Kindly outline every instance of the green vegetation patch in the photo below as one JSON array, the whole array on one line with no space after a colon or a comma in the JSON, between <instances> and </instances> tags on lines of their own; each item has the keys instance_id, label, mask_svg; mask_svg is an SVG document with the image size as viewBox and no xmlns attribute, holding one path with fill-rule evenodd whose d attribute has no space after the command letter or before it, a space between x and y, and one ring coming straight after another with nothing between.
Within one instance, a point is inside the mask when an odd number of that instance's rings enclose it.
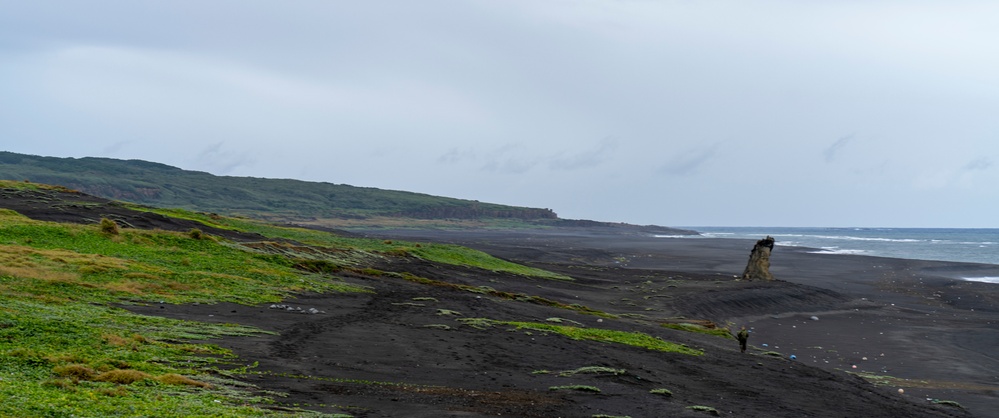
<instances>
[{"instance_id":1,"label":"green vegetation patch","mask_svg":"<svg viewBox=\"0 0 999 418\"><path fill-rule=\"evenodd\" d=\"M56 186L25 181L4 180L0 180L0 189L25 190L37 191L38 190L47 190L65 192L74 193L78 193L78 192L63 186Z\"/></svg>"},{"instance_id":2,"label":"green vegetation patch","mask_svg":"<svg viewBox=\"0 0 999 418\"><path fill-rule=\"evenodd\" d=\"M697 405L692 405L685 408L695 411L703 412L707 413L711 415L718 416L719 412L714 408L709 406Z\"/></svg>"},{"instance_id":3,"label":"green vegetation patch","mask_svg":"<svg viewBox=\"0 0 999 418\"><path fill-rule=\"evenodd\" d=\"M412 247L407 249L408 254L430 261L448 264L474 267L486 270L555 280L572 281L571 277L502 260L483 252L455 245L445 244L431 244L418 247Z\"/></svg>"},{"instance_id":4,"label":"green vegetation patch","mask_svg":"<svg viewBox=\"0 0 999 418\"><path fill-rule=\"evenodd\" d=\"M328 275L296 269L294 260L249 252L245 248L186 233L119 228L115 234L111 223L83 225L34 221L12 211L0 209L0 400L0 416L156 416L167 410L179 416L316 416L306 411L277 412L252 406L274 402L268 398L251 396L235 381L217 377L220 369L237 360L230 352L210 344L191 343L226 336L256 335L265 331L233 324L209 324L138 315L108 305L135 303L227 302L257 304L277 301L299 292L366 291Z\"/></svg>"},{"instance_id":5,"label":"green vegetation patch","mask_svg":"<svg viewBox=\"0 0 999 418\"><path fill-rule=\"evenodd\" d=\"M573 376L579 374L584 374L621 375L626 373L626 369L617 369L601 366L587 366L575 369L559 372L558 376L565 377Z\"/></svg>"},{"instance_id":6,"label":"green vegetation patch","mask_svg":"<svg viewBox=\"0 0 999 418\"><path fill-rule=\"evenodd\" d=\"M931 401L935 404L936 404L953 407L961 409L965 409L962 405L955 401L945 400L935 399Z\"/></svg>"},{"instance_id":7,"label":"green vegetation patch","mask_svg":"<svg viewBox=\"0 0 999 418\"><path fill-rule=\"evenodd\" d=\"M463 318L458 321L474 327L482 329L490 326L503 325L513 326L517 329L524 329L554 333L576 340L586 340L620 344L644 348L650 350L675 353L698 356L703 355L702 351L693 349L683 345L665 341L657 337L642 333L593 328L586 328L530 322L504 321L499 321L482 318Z\"/></svg>"},{"instance_id":8,"label":"green vegetation patch","mask_svg":"<svg viewBox=\"0 0 999 418\"><path fill-rule=\"evenodd\" d=\"M0 214L0 276L6 276L0 283L0 289L6 293L48 301L119 302L123 301L214 302L232 302L246 304L277 302L296 292L336 292L365 290L321 274L304 274L288 260L257 256L242 249L210 240L193 239L184 233L123 229L116 235L103 234L98 225L70 225L32 221L8 214Z\"/></svg>"},{"instance_id":9,"label":"green vegetation patch","mask_svg":"<svg viewBox=\"0 0 999 418\"><path fill-rule=\"evenodd\" d=\"M166 411L186 416L215 416L230 417L276 415L244 404L267 402L233 390L226 382L211 378L209 372L234 358L230 352L213 345L188 343L184 341L230 336L260 334L262 330L230 324L209 324L138 315L119 309L85 303L54 304L3 297L0 301L0 396L0 416L157 416Z\"/></svg>"},{"instance_id":10,"label":"green vegetation patch","mask_svg":"<svg viewBox=\"0 0 999 418\"><path fill-rule=\"evenodd\" d=\"M411 256L438 263L472 267L490 271L501 272L547 279L572 281L571 277L498 259L484 252L456 245L371 239L340 236L326 232L294 227L279 226L245 218L235 218L194 212L178 209L162 209L133 205L131 209L149 211L172 217L197 221L216 228L252 232L274 238L279 238L315 246L335 248L341 251L355 251L372 257L381 254L393 256Z\"/></svg>"},{"instance_id":11,"label":"green vegetation patch","mask_svg":"<svg viewBox=\"0 0 999 418\"><path fill-rule=\"evenodd\" d=\"M651 389L649 393L668 397L674 396L671 390L664 388L654 388L656 389Z\"/></svg>"}]
</instances>

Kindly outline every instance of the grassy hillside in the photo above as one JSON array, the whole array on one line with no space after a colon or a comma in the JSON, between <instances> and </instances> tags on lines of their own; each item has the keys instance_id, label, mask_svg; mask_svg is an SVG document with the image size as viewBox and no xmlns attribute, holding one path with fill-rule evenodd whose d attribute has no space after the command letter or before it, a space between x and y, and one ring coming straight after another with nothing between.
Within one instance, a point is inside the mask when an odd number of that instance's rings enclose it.
<instances>
[{"instance_id":1,"label":"grassy hillside","mask_svg":"<svg viewBox=\"0 0 999 418\"><path fill-rule=\"evenodd\" d=\"M122 160L103 158L55 158L0 152L0 179L27 180L37 183L60 185L101 197L162 207L172 207L227 214L238 214L274 220L307 221L318 219L367 219L372 217L422 219L509 219L521 221L554 220L557 214L548 209L517 207L408 192L358 187L341 184L322 183L283 179L220 176L137 160Z\"/></svg>"},{"instance_id":2,"label":"grassy hillside","mask_svg":"<svg viewBox=\"0 0 999 418\"><path fill-rule=\"evenodd\" d=\"M18 181L0 181L0 400L0 417L141 416L243 417L250 416L598 416L687 416L693 411L739 411L745 416L961 417L970 415L914 404L855 378L793 362L776 352L739 353L724 326L683 307L714 302L746 290L781 304L794 294L825 308L826 292L784 282L749 283L706 273L634 269L620 266L616 252L561 246L562 230L543 238L536 231L511 233L516 240L507 253L549 260L525 266L460 246L382 238L375 240L177 209L162 209L110 201L63 188ZM525 246L528 235L540 237L536 246ZM815 397L813 393L838 393L836 397Z\"/></svg>"},{"instance_id":3,"label":"grassy hillside","mask_svg":"<svg viewBox=\"0 0 999 418\"><path fill-rule=\"evenodd\" d=\"M263 408L274 399L253 395L234 377L232 353L213 345L196 342L212 338L261 334L265 331L238 325L194 322L139 315L114 307L121 304L235 303L249 305L278 302L294 294L371 292L368 288L344 282L336 273L351 271L390 274L367 267L389 257L413 257L448 265L561 280L568 277L499 260L480 252L453 245L423 244L339 237L323 232L274 226L259 222L198 214L181 210L155 210L176 219L193 220L207 230L228 230L260 234L266 240L253 242L231 241L195 228L184 231L126 229L105 218L101 223L82 224L36 221L10 209L0 209L0 399L0 416L158 416L166 411L177 416L305 416L322 415L294 408L276 412ZM5 206L15 206L14 201L44 202L58 212L100 205L73 200L74 191L31 183L0 181ZM127 208L109 201L106 210L127 211L154 210L146 207Z\"/></svg>"}]
</instances>

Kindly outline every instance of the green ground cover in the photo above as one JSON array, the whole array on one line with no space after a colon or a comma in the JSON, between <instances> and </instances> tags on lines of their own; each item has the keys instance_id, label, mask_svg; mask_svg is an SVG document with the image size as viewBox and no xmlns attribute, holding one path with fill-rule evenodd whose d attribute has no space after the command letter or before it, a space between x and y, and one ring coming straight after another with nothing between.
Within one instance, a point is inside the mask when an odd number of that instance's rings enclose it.
<instances>
[{"instance_id":1,"label":"green ground cover","mask_svg":"<svg viewBox=\"0 0 999 418\"><path fill-rule=\"evenodd\" d=\"M276 302L300 292L369 292L335 277L341 266L365 267L365 260L395 256L412 256L438 262L551 279L569 278L495 259L487 254L457 246L349 238L302 228L282 227L251 220L185 211L141 208L147 211L197 221L211 227L262 234L268 242L236 243L196 231L182 232L120 228L108 223L85 225L35 221L10 210L0 208L0 400L0 416L157 416L167 411L178 416L242 417L247 416L323 416L307 411L278 412L260 406L273 402L269 398L250 396L243 383L224 377L239 360L230 352L213 345L195 342L221 337L259 334L265 331L231 324L210 324L138 315L113 306L124 304L161 303L210 303L229 302L250 305ZM66 190L32 183L0 181L0 189Z\"/></svg>"},{"instance_id":2,"label":"green ground cover","mask_svg":"<svg viewBox=\"0 0 999 418\"><path fill-rule=\"evenodd\" d=\"M572 280L570 277L498 259L483 252L456 245L431 243L422 243L392 240L380 240L339 236L334 234L303 228L279 226L245 218L222 217L176 209L156 209L134 205L134 209L151 211L176 218L193 220L218 228L258 233L268 237L285 239L304 244L354 250L368 255L386 254L417 257L430 261L445 264L473 267L493 271L557 280Z\"/></svg>"},{"instance_id":3,"label":"green ground cover","mask_svg":"<svg viewBox=\"0 0 999 418\"><path fill-rule=\"evenodd\" d=\"M117 234L102 232L100 225L78 225L33 221L9 210L0 210L0 400L0 416L157 416L167 411L178 416L310 416L310 412L279 413L252 406L268 403L268 399L249 396L237 381L224 379L216 371L220 366L236 360L230 352L209 344L190 343L218 337L256 334L262 330L228 324L209 324L138 315L111 306L120 303L147 303L228 302L254 304L278 301L296 291L337 292L365 291L332 277L295 270L291 261L259 255L212 239L198 239L183 233L121 229Z\"/></svg>"},{"instance_id":4,"label":"green ground cover","mask_svg":"<svg viewBox=\"0 0 999 418\"><path fill-rule=\"evenodd\" d=\"M621 331L597 328L588 328L532 322L500 321L484 318L463 318L458 321L470 326L481 329L501 325L512 326L517 329L521 329L553 333L577 340L595 341L627 345L657 351L667 352L698 356L704 352L677 343L669 342L645 333Z\"/></svg>"}]
</instances>

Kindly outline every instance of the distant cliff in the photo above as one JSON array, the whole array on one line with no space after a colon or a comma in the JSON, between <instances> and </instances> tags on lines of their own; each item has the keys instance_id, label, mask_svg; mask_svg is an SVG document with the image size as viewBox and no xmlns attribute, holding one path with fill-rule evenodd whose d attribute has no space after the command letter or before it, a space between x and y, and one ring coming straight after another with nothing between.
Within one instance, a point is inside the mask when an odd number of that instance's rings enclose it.
<instances>
[{"instance_id":1,"label":"distant cliff","mask_svg":"<svg viewBox=\"0 0 999 418\"><path fill-rule=\"evenodd\" d=\"M319 182L245 177L217 176L203 172L183 170L172 166L138 160L123 160L104 158L66 158L46 157L0 152L0 179L29 181L63 186L101 197L161 207L178 207L192 210L294 220L326 219L331 218L362 219L370 217L397 217L423 219L482 219L487 218L516 219L528 221L557 219L556 213L549 209L518 207L415 193Z\"/></svg>"}]
</instances>

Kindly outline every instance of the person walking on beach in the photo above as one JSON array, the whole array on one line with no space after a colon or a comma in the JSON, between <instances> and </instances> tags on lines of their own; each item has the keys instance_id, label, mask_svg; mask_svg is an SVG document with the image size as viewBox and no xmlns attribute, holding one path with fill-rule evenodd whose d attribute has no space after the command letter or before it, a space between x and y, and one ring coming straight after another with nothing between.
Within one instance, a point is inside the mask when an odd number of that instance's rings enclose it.
<instances>
[{"instance_id":1,"label":"person walking on beach","mask_svg":"<svg viewBox=\"0 0 999 418\"><path fill-rule=\"evenodd\" d=\"M742 326L740 331L738 332L737 337L740 345L741 353L745 353L747 347L747 343L749 334L745 327L746 326Z\"/></svg>"}]
</instances>

